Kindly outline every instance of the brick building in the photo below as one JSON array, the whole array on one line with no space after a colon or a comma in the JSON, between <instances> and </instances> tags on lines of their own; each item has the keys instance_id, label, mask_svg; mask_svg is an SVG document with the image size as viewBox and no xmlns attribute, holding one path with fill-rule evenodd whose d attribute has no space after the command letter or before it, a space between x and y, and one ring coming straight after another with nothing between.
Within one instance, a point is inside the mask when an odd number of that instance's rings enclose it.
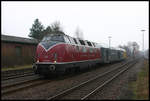
<instances>
[{"instance_id":1,"label":"brick building","mask_svg":"<svg viewBox=\"0 0 150 101\"><path fill-rule=\"evenodd\" d=\"M35 57L36 47L38 43L38 41L34 39L25 38L12 36L5 35L1 35L1 67L8 67L12 66L12 67L16 65L21 65L32 64L34 61Z\"/></svg>"}]
</instances>

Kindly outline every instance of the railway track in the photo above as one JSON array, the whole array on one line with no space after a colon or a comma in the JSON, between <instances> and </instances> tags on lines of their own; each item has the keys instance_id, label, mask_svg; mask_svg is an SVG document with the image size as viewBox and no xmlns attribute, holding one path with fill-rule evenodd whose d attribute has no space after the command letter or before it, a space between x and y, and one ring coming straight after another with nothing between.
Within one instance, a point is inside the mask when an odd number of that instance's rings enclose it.
<instances>
[{"instance_id":1,"label":"railway track","mask_svg":"<svg viewBox=\"0 0 150 101\"><path fill-rule=\"evenodd\" d=\"M20 81L12 84L8 84L10 83L1 86L1 90L2 88L1 93L3 95L4 95L13 93L17 91L21 91L25 89L40 85L51 82L53 80L45 80L41 79L44 77L38 77L40 76L32 75L36 77L25 80L23 79ZM26 77L24 76L26 75L22 76L22 78ZM115 63L114 66L116 65ZM13 76L12 78L14 79Z\"/></svg>"},{"instance_id":2,"label":"railway track","mask_svg":"<svg viewBox=\"0 0 150 101\"><path fill-rule=\"evenodd\" d=\"M9 84L3 84L1 87L1 93L2 95L7 94L9 94L20 90L24 90L23 89L31 87L35 85L39 85L46 82L42 81L44 80L38 81L44 77L40 77L36 75L32 76L32 78L30 77L27 79L26 77L25 81L23 77L21 81L19 79L19 81L12 84L7 83Z\"/></svg>"},{"instance_id":3,"label":"railway track","mask_svg":"<svg viewBox=\"0 0 150 101\"><path fill-rule=\"evenodd\" d=\"M50 81L46 82L44 80L42 81L37 81L41 79L42 79L42 78L38 76L36 78L36 75L32 75L35 76L34 78L30 77L32 78L28 77L30 78L26 80L24 79L25 77L26 76L31 76L27 74L27 75L23 74L25 75L19 76L18 74L17 77L11 77L5 81L8 81L13 80L13 81L13 84L10 84L9 81L6 85L5 82L1 87L2 91L2 95L14 93L13 92L24 90L25 88L29 88L33 86L37 86L41 84L47 83ZM18 78L19 79L19 77L23 79L22 80L14 80ZM114 64L114 66L117 65L119 64ZM64 77L65 78L67 75L64 76ZM14 82L14 81L18 81L16 82ZM69 77L71 77L70 75Z\"/></svg>"},{"instance_id":4,"label":"railway track","mask_svg":"<svg viewBox=\"0 0 150 101\"><path fill-rule=\"evenodd\" d=\"M131 61L115 68L114 68L111 70L99 75L80 84L68 89L63 91L58 94L55 95L48 98L47 99L47 100L62 99L78 99L82 100L90 98L90 96L94 95L97 91L101 89L109 83L114 79L116 78L131 67L137 62L137 60L135 61Z\"/></svg>"},{"instance_id":5,"label":"railway track","mask_svg":"<svg viewBox=\"0 0 150 101\"><path fill-rule=\"evenodd\" d=\"M27 76L35 75L33 71L29 71L31 72L26 72L18 74L11 75L7 76L1 78L3 82L4 81L6 80L13 79Z\"/></svg>"}]
</instances>

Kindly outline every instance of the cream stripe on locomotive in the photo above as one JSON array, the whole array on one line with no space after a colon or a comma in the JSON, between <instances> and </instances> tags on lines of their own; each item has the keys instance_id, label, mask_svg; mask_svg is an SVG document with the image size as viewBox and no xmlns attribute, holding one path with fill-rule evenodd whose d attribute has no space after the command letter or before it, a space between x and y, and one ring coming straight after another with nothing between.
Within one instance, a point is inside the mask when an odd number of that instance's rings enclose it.
<instances>
[{"instance_id":1,"label":"cream stripe on locomotive","mask_svg":"<svg viewBox=\"0 0 150 101\"><path fill-rule=\"evenodd\" d=\"M64 43L58 43L52 46L48 49L45 49L45 47L40 43L38 44L41 46L42 46L46 52L53 48L54 47L61 44L71 45L75 46L79 46L91 48L95 49L93 48L99 48L97 47L92 47L85 45L87 46L83 45L72 44Z\"/></svg>"}]
</instances>

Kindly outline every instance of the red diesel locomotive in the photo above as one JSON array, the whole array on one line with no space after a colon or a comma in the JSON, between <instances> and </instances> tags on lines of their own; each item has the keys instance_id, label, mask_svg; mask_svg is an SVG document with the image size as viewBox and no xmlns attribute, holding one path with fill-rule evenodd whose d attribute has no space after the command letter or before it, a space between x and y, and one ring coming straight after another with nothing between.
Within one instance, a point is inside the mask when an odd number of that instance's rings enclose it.
<instances>
[{"instance_id":1,"label":"red diesel locomotive","mask_svg":"<svg viewBox=\"0 0 150 101\"><path fill-rule=\"evenodd\" d=\"M42 41L38 44L36 52L36 62L33 66L34 71L38 74L43 75L59 73L63 73L68 70L77 70L88 67L100 62L101 61L101 57L100 48L96 47L96 43L90 42L86 40L76 39L78 38L73 38L64 34L51 34L46 36L45 36Z\"/></svg>"}]
</instances>

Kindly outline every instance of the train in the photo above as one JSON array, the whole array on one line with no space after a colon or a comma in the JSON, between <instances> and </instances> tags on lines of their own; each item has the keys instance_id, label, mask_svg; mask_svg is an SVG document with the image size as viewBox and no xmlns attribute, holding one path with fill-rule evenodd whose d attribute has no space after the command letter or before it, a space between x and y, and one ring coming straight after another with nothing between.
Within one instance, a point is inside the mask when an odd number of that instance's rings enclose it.
<instances>
[{"instance_id":1,"label":"train","mask_svg":"<svg viewBox=\"0 0 150 101\"><path fill-rule=\"evenodd\" d=\"M62 74L69 70L78 71L82 69L87 69L85 68L91 67L96 64L103 63L111 63L113 62L125 60L127 58L125 50L120 48L110 48L100 44L86 40L81 39L77 38L74 38L65 34L49 34L48 36L47 34L37 46L36 53L36 61L33 65L33 69L35 73L36 74L43 75L58 74Z\"/></svg>"}]
</instances>

